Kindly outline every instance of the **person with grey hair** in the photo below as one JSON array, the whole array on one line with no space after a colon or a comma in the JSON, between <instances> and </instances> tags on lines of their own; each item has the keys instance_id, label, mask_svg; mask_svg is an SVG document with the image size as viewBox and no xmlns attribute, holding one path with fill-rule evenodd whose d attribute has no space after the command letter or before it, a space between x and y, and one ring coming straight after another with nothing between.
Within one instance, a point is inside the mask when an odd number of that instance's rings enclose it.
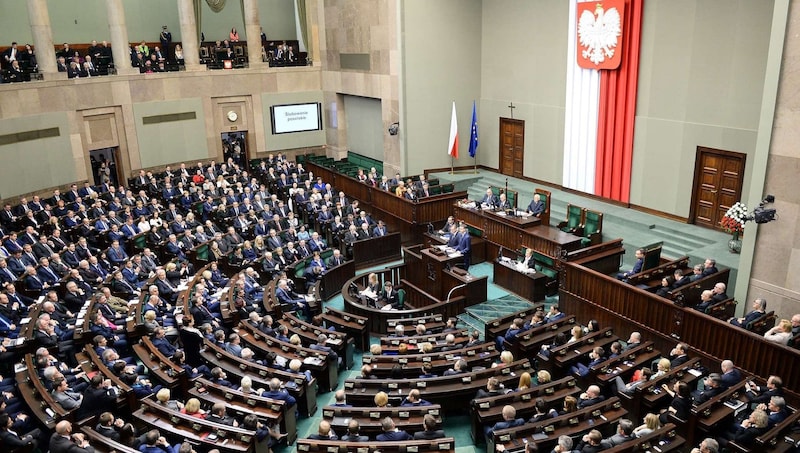
<instances>
[{"instance_id":1,"label":"person with grey hair","mask_svg":"<svg viewBox=\"0 0 800 453\"><path fill-rule=\"evenodd\" d=\"M768 416L768 425L770 429L786 419L789 415L786 408L786 400L781 396L772 396L767 404L762 403L758 405L756 409L761 410L766 412Z\"/></svg>"},{"instance_id":2,"label":"person with grey hair","mask_svg":"<svg viewBox=\"0 0 800 453\"><path fill-rule=\"evenodd\" d=\"M737 384L742 381L742 376L739 370L735 367L733 362L730 360L723 360L721 363L721 368L722 374L720 377L720 383L723 388L726 389L736 385Z\"/></svg>"},{"instance_id":3,"label":"person with grey hair","mask_svg":"<svg viewBox=\"0 0 800 453\"><path fill-rule=\"evenodd\" d=\"M699 405L722 393L725 389L721 384L721 376L717 373L711 373L703 382L704 386L703 390L696 390L691 394L694 405Z\"/></svg>"},{"instance_id":4,"label":"person with grey hair","mask_svg":"<svg viewBox=\"0 0 800 453\"><path fill-rule=\"evenodd\" d=\"M719 443L714 439L709 437L703 440L698 447L692 449L691 453L719 453Z\"/></svg>"},{"instance_id":5,"label":"person with grey hair","mask_svg":"<svg viewBox=\"0 0 800 453\"><path fill-rule=\"evenodd\" d=\"M601 446L605 449L613 447L634 439L633 433L634 425L632 421L626 418L622 418L618 423L617 432L613 435L601 441Z\"/></svg>"},{"instance_id":6,"label":"person with grey hair","mask_svg":"<svg viewBox=\"0 0 800 453\"><path fill-rule=\"evenodd\" d=\"M554 447L553 452L556 453L568 453L572 451L573 446L573 442L571 437L565 435L561 435L558 439L557 445Z\"/></svg>"},{"instance_id":7,"label":"person with grey hair","mask_svg":"<svg viewBox=\"0 0 800 453\"><path fill-rule=\"evenodd\" d=\"M379 442L390 441L398 441L413 440L413 437L405 431L397 429L393 420L390 416L383 419L382 424L383 433L376 436L376 440Z\"/></svg>"},{"instance_id":8,"label":"person with grey hair","mask_svg":"<svg viewBox=\"0 0 800 453\"><path fill-rule=\"evenodd\" d=\"M748 313L743 317L734 318L730 318L729 321L730 324L738 327L746 328L749 323L757 319L762 316L766 313L766 309L767 303L764 298L757 298L753 300L752 306L753 310Z\"/></svg>"}]
</instances>

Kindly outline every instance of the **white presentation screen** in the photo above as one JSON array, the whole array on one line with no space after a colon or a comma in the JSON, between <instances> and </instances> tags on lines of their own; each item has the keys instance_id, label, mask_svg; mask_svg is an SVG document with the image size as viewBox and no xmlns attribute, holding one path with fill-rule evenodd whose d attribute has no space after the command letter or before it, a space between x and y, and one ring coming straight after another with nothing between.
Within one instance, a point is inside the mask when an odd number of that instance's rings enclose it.
<instances>
[{"instance_id":1,"label":"white presentation screen","mask_svg":"<svg viewBox=\"0 0 800 453\"><path fill-rule=\"evenodd\" d=\"M321 112L321 107L320 103L308 103L305 104L275 105L271 107L272 126L273 134L278 134L320 130L322 129Z\"/></svg>"}]
</instances>

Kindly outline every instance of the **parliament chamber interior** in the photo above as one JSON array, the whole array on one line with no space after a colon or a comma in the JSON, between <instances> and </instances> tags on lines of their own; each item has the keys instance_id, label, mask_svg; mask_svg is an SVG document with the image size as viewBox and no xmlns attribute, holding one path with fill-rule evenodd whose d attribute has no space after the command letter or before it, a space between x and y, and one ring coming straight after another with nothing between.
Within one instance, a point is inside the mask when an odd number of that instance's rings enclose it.
<instances>
[{"instance_id":1,"label":"parliament chamber interior","mask_svg":"<svg viewBox=\"0 0 800 453\"><path fill-rule=\"evenodd\" d=\"M800 449L800 282L796 275L797 223L794 68L799 10L793 0L691 1L675 4L637 0L579 1L393 0L240 0L0 0L0 370L0 446L13 453L496 452L791 452Z\"/></svg>"}]
</instances>

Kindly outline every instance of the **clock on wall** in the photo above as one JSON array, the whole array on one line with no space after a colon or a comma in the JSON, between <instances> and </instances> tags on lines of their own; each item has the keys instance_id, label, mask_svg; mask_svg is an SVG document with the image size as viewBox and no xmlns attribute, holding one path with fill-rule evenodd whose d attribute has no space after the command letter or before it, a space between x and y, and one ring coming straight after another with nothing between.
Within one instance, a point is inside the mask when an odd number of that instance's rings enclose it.
<instances>
[{"instance_id":1,"label":"clock on wall","mask_svg":"<svg viewBox=\"0 0 800 453\"><path fill-rule=\"evenodd\" d=\"M227 119L231 122L235 122L238 118L238 114L234 111L232 110L227 112Z\"/></svg>"}]
</instances>

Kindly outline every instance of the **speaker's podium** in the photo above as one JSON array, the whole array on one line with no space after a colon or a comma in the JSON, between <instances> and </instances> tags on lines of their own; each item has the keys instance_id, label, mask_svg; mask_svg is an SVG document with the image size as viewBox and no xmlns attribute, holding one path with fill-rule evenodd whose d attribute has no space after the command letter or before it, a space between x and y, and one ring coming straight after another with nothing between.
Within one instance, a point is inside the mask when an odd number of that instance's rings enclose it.
<instances>
[{"instance_id":1,"label":"speaker's podium","mask_svg":"<svg viewBox=\"0 0 800 453\"><path fill-rule=\"evenodd\" d=\"M448 295L453 288L459 288L452 292L451 298L458 295L464 295L468 306L487 301L487 287L488 277L475 277L465 270L456 266L463 264L463 255L451 249L443 249L439 247L421 248L421 272L417 274L420 281L417 283L420 287L425 288L430 295L437 299L444 301L448 299Z\"/></svg>"}]
</instances>

